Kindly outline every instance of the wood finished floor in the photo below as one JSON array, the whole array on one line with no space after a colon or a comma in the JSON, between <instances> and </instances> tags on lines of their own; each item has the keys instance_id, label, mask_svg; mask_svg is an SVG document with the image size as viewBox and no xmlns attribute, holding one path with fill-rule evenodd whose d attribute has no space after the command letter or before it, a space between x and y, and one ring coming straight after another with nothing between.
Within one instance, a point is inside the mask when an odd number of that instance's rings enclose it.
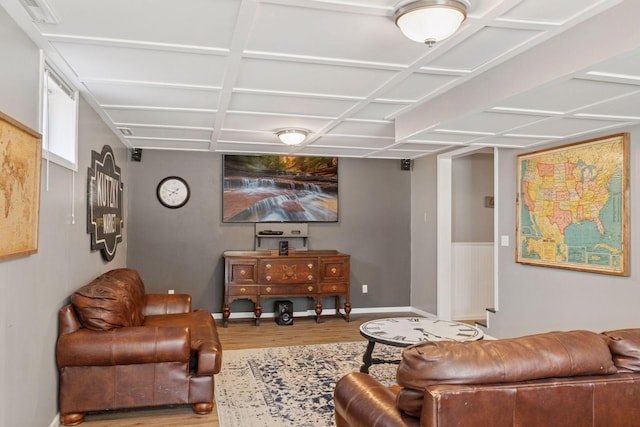
<instances>
[{"instance_id":1,"label":"wood finished floor","mask_svg":"<svg viewBox=\"0 0 640 427\"><path fill-rule=\"evenodd\" d=\"M413 315L412 313L387 313L375 315L364 315L352 314L349 324L340 318L324 317L318 325L312 318L295 318L292 326L278 326L273 319L263 319L258 327L253 326L252 322L246 319L229 322L229 328L223 328L221 320L217 322L219 336L224 350L319 344L365 340L358 331L361 323L378 318ZM88 427L191 427L201 426L214 427L219 426L216 410L205 416L194 415L190 405L139 410L130 410L88 414L81 426Z\"/></svg>"}]
</instances>

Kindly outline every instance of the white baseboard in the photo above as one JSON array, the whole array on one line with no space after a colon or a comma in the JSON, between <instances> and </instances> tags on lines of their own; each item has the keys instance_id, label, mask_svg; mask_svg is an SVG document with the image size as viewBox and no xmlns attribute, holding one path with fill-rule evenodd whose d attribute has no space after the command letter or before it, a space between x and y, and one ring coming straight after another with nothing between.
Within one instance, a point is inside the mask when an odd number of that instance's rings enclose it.
<instances>
[{"instance_id":1,"label":"white baseboard","mask_svg":"<svg viewBox=\"0 0 640 427\"><path fill-rule=\"evenodd\" d=\"M60 423L60 415L61 414L57 413L52 421L49 425L48 427L59 427Z\"/></svg>"}]
</instances>

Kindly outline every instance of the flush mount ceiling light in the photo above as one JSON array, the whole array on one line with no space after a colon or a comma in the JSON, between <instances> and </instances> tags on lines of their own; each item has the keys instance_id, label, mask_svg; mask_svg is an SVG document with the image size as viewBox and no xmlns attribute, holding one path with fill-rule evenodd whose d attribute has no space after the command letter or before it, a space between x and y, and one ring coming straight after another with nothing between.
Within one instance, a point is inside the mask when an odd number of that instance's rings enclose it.
<instances>
[{"instance_id":1,"label":"flush mount ceiling light","mask_svg":"<svg viewBox=\"0 0 640 427\"><path fill-rule=\"evenodd\" d=\"M400 6L396 11L394 16L396 24L407 38L417 42L424 43L430 46L437 42L447 38L454 34L466 18L466 15L469 5L467 0L418 0Z\"/></svg>"},{"instance_id":2,"label":"flush mount ceiling light","mask_svg":"<svg viewBox=\"0 0 640 427\"><path fill-rule=\"evenodd\" d=\"M308 135L308 131L302 129L289 128L276 131L276 134L282 143L289 145L298 145L304 141Z\"/></svg>"}]
</instances>

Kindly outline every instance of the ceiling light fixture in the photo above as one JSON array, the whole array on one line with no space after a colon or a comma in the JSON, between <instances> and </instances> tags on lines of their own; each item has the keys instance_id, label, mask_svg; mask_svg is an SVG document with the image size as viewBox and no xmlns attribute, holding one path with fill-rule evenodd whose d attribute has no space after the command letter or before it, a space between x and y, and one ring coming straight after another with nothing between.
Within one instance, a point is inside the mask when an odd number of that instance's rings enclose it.
<instances>
[{"instance_id":1,"label":"ceiling light fixture","mask_svg":"<svg viewBox=\"0 0 640 427\"><path fill-rule=\"evenodd\" d=\"M466 18L467 10L469 6L468 0L418 0L402 5L396 10L394 18L396 24L407 38L417 42L424 43L431 47L435 43L449 37L455 33Z\"/></svg>"},{"instance_id":2,"label":"ceiling light fixture","mask_svg":"<svg viewBox=\"0 0 640 427\"><path fill-rule=\"evenodd\" d=\"M276 130L276 134L282 143L289 145L298 145L302 143L306 138L308 134L308 131L301 129L291 128Z\"/></svg>"}]
</instances>

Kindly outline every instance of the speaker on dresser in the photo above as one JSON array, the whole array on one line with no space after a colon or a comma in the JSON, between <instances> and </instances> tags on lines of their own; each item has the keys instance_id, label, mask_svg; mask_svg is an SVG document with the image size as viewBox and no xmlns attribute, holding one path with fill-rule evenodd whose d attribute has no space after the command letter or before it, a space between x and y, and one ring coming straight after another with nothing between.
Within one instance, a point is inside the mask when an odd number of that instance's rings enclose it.
<instances>
[{"instance_id":1,"label":"speaker on dresser","mask_svg":"<svg viewBox=\"0 0 640 427\"><path fill-rule=\"evenodd\" d=\"M275 301L275 318L278 325L293 325L293 303L290 301Z\"/></svg>"}]
</instances>

